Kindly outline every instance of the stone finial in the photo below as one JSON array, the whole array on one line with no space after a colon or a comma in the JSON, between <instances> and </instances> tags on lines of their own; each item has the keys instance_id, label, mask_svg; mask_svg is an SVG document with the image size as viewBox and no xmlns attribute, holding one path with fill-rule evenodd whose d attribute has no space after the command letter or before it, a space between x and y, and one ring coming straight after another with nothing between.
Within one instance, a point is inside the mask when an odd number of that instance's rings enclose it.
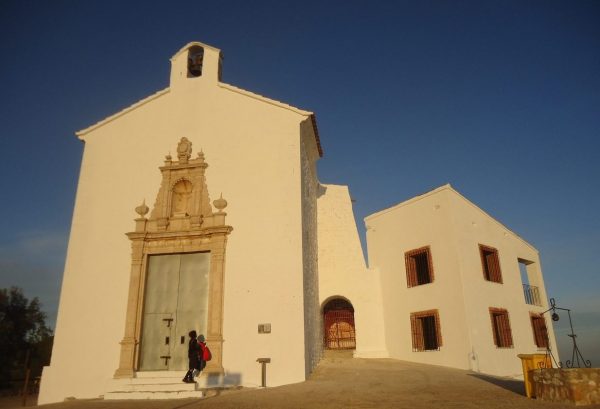
<instances>
[{"instance_id":1,"label":"stone finial","mask_svg":"<svg viewBox=\"0 0 600 409\"><path fill-rule=\"evenodd\" d=\"M201 163L205 162L205 156L202 150L202 148L197 154L198 159L199 159Z\"/></svg>"},{"instance_id":2,"label":"stone finial","mask_svg":"<svg viewBox=\"0 0 600 409\"><path fill-rule=\"evenodd\" d=\"M223 213L223 209L225 209L228 203L227 202L222 196L222 194L221 192L220 198L213 201L213 205L214 205L217 210L218 208L219 213Z\"/></svg>"},{"instance_id":3,"label":"stone finial","mask_svg":"<svg viewBox=\"0 0 600 409\"><path fill-rule=\"evenodd\" d=\"M182 137L177 147L177 153L179 161L182 164L187 164L189 159L190 159L192 150L192 144L186 137Z\"/></svg>"},{"instance_id":4,"label":"stone finial","mask_svg":"<svg viewBox=\"0 0 600 409\"><path fill-rule=\"evenodd\" d=\"M142 218L149 212L149 208L145 203L145 198L143 202L140 206L139 206L135 208L136 213Z\"/></svg>"}]
</instances>

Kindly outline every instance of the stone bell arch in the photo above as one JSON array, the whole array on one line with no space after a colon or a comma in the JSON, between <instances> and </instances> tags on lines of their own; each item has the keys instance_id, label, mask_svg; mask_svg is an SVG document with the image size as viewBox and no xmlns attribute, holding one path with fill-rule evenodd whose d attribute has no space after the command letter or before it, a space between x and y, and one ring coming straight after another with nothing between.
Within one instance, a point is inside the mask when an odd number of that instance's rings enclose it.
<instances>
[{"instance_id":1,"label":"stone bell arch","mask_svg":"<svg viewBox=\"0 0 600 409\"><path fill-rule=\"evenodd\" d=\"M225 250L228 236L234 228L225 224L227 201L221 197L213 202L216 212L212 209L206 183L205 172L207 166L203 152L199 152L196 158L191 159L192 143L184 136L177 146L177 161L168 155L160 168L162 180L150 218L145 217L150 209L144 203L136 208L139 217L135 219L135 231L128 233L132 248L132 257L124 336L121 342L119 366L114 375L115 379L133 377L138 370L153 369L152 365L144 364L146 368L140 368L141 355L144 351L143 338L158 333L156 339L161 345L182 347L182 328L175 335L170 329L185 315L177 301L175 311L169 314L157 315L159 320L157 324L150 321L144 311L151 308L148 304L152 286L162 292L160 283L152 283L151 274L164 277L170 270L165 273L157 269L167 257L185 259L193 266L186 270L187 277L192 274L191 282L195 282L193 275L204 269L203 278L200 291L205 299L205 307L197 313L203 314L205 328L188 328L199 330L203 333L212 352L212 360L208 362L205 371L211 373L223 373L222 359ZM156 359L165 360L165 369L169 369L169 360L175 358L160 350L152 353L167 355L151 356L147 346L146 350L147 360ZM190 305L190 297L195 297L193 290L191 295L175 295ZM201 259L201 265L193 267L194 259ZM158 293L155 300L162 300L163 296ZM179 272L172 277L183 277L183 273ZM187 310L187 316L196 314Z\"/></svg>"}]
</instances>

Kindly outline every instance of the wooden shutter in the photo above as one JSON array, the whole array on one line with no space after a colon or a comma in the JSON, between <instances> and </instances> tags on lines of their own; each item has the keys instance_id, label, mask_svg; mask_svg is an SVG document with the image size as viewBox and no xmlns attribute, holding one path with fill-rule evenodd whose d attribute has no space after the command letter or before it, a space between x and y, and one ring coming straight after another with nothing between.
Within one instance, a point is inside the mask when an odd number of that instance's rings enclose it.
<instances>
[{"instance_id":1,"label":"wooden shutter","mask_svg":"<svg viewBox=\"0 0 600 409\"><path fill-rule=\"evenodd\" d=\"M440 323L438 310L428 310L419 312L411 313L411 328L413 351L425 351L425 338L424 334L425 328L423 328L423 318L428 317L433 317L435 324L434 328L436 340L437 348L442 347L442 340Z\"/></svg>"},{"instance_id":2,"label":"wooden shutter","mask_svg":"<svg viewBox=\"0 0 600 409\"><path fill-rule=\"evenodd\" d=\"M497 249L479 244L480 255L481 257L482 267L485 279L493 282L502 283L502 277Z\"/></svg>"},{"instance_id":3,"label":"wooden shutter","mask_svg":"<svg viewBox=\"0 0 600 409\"><path fill-rule=\"evenodd\" d=\"M416 262L412 256L411 257L411 252L407 252L405 255L406 272L407 278L407 286L412 287L417 285Z\"/></svg>"},{"instance_id":4,"label":"wooden shutter","mask_svg":"<svg viewBox=\"0 0 600 409\"><path fill-rule=\"evenodd\" d=\"M421 321L418 319L417 314L411 314L411 325L412 341L413 351L423 351L424 349L423 330Z\"/></svg>"},{"instance_id":5,"label":"wooden shutter","mask_svg":"<svg viewBox=\"0 0 600 409\"><path fill-rule=\"evenodd\" d=\"M534 336L534 340L537 347L542 348L548 348L548 334L546 325L544 317L540 315L536 314L531 314L531 320Z\"/></svg>"},{"instance_id":6,"label":"wooden shutter","mask_svg":"<svg viewBox=\"0 0 600 409\"><path fill-rule=\"evenodd\" d=\"M409 251L405 253L405 259L407 279L407 286L412 287L433 282L434 275L433 274L433 266L430 248L428 246ZM425 274L421 274L422 277L419 277L419 271Z\"/></svg>"},{"instance_id":7,"label":"wooden shutter","mask_svg":"<svg viewBox=\"0 0 600 409\"><path fill-rule=\"evenodd\" d=\"M435 310L435 314L434 314L436 326L436 330L437 342L438 348L442 346L442 341L441 328L440 321L439 317L438 310Z\"/></svg>"},{"instance_id":8,"label":"wooden shutter","mask_svg":"<svg viewBox=\"0 0 600 409\"><path fill-rule=\"evenodd\" d=\"M513 347L512 333L511 331L509 318L507 310L498 308L490 308L490 316L492 325L492 329L494 340L495 345L500 348Z\"/></svg>"}]
</instances>

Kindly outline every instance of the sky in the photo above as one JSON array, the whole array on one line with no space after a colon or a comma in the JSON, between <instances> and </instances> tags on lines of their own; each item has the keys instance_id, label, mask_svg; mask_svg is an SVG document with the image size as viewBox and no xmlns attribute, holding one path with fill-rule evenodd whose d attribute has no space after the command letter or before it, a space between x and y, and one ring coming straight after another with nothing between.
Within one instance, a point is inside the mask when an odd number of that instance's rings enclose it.
<instances>
[{"instance_id":1,"label":"sky","mask_svg":"<svg viewBox=\"0 0 600 409\"><path fill-rule=\"evenodd\" d=\"M600 70L600 2L596 1L250 1L60 1L0 0L0 76L3 80L0 96L0 176L2 227L0 234L0 287L21 286L28 298L39 297L50 324L54 326L83 146L74 133L168 86L170 57L190 41L200 41L223 50L223 82L315 112L324 154L317 167L321 183L349 184L360 234L365 242L363 217L447 183L540 250L547 291L560 307L571 309L578 343L585 358L600 366ZM571 357L568 322L563 314L555 329L563 361Z\"/></svg>"}]
</instances>

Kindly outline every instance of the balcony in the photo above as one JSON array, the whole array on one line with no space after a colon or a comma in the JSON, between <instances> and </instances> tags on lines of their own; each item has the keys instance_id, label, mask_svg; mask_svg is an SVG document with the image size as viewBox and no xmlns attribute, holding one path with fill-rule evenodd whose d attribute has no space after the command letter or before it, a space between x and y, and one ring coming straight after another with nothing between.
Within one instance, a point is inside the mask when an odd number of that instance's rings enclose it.
<instances>
[{"instance_id":1,"label":"balcony","mask_svg":"<svg viewBox=\"0 0 600 409\"><path fill-rule=\"evenodd\" d=\"M527 284L523 284L524 297L527 304L532 305L540 306L542 305L538 287L529 285Z\"/></svg>"}]
</instances>

